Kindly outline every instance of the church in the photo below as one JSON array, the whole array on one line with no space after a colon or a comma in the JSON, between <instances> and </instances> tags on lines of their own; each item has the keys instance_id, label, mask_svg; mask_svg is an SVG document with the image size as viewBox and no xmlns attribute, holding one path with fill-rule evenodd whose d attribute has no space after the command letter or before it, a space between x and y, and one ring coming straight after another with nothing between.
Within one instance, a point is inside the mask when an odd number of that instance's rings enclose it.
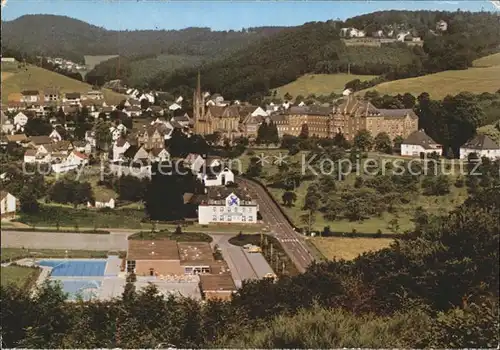
<instances>
[{"instance_id":1,"label":"church","mask_svg":"<svg viewBox=\"0 0 500 350\"><path fill-rule=\"evenodd\" d=\"M197 86L193 98L193 109L194 131L196 134L205 135L212 134L216 132L220 133L223 138L233 139L241 135L239 128L240 115L238 106L206 106L205 98L201 90L201 85L200 72L198 75Z\"/></svg>"}]
</instances>

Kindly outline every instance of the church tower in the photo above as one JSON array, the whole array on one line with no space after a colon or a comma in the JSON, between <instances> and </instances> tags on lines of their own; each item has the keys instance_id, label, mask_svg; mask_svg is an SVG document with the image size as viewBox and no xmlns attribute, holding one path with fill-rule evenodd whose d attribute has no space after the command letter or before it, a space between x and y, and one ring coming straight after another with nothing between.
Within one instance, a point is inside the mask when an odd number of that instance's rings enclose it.
<instances>
[{"instance_id":1,"label":"church tower","mask_svg":"<svg viewBox=\"0 0 500 350\"><path fill-rule=\"evenodd\" d=\"M205 114L205 107L204 98L202 94L201 87L201 81L200 72L198 71L197 81L197 85L193 95L193 116L195 129L195 133L204 134L203 128L201 124Z\"/></svg>"}]
</instances>

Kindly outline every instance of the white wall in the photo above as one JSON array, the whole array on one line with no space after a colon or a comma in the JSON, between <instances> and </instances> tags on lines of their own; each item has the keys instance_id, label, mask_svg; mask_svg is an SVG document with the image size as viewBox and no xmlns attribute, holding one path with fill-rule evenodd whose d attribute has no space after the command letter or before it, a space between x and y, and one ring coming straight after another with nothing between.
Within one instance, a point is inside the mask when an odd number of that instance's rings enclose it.
<instances>
[{"instance_id":1,"label":"white wall","mask_svg":"<svg viewBox=\"0 0 500 350\"><path fill-rule=\"evenodd\" d=\"M216 178L208 178L208 174L198 173L197 178L204 183L204 185L208 187L213 186L219 186L234 182L234 175L232 171L227 169L223 171L220 171L222 172L216 174ZM210 169L206 171L210 172ZM224 182L223 184L223 180L224 178Z\"/></svg>"},{"instance_id":2,"label":"white wall","mask_svg":"<svg viewBox=\"0 0 500 350\"><path fill-rule=\"evenodd\" d=\"M15 213L16 209L16 205L17 201L16 197L15 197L9 193L8 193L6 197L5 198L1 200L0 206L0 210L1 214L14 213Z\"/></svg>"},{"instance_id":3,"label":"white wall","mask_svg":"<svg viewBox=\"0 0 500 350\"><path fill-rule=\"evenodd\" d=\"M257 223L257 205L253 206L234 206L228 207L224 205L200 205L198 208L198 219L200 224L219 223Z\"/></svg>"},{"instance_id":4,"label":"white wall","mask_svg":"<svg viewBox=\"0 0 500 350\"><path fill-rule=\"evenodd\" d=\"M460 148L460 158L463 159L467 159L469 154L472 153L477 153L477 154L480 158L485 157L492 159L500 158L500 149L490 150L481 150L465 148Z\"/></svg>"},{"instance_id":5,"label":"white wall","mask_svg":"<svg viewBox=\"0 0 500 350\"><path fill-rule=\"evenodd\" d=\"M429 154L436 152L438 155L442 155L442 150L441 148L431 149L426 149L420 145L402 144L401 147L401 155L404 156L420 156L420 153L424 153Z\"/></svg>"}]
</instances>

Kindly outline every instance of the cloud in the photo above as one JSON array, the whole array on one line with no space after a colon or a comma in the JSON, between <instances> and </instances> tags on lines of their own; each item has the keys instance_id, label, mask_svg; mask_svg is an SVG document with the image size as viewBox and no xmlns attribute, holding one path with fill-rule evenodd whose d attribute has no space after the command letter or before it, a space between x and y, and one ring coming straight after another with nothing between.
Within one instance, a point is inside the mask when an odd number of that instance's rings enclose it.
<instances>
[{"instance_id":1,"label":"cloud","mask_svg":"<svg viewBox=\"0 0 500 350\"><path fill-rule=\"evenodd\" d=\"M434 1L434 3L446 5L457 5L460 3L457 1Z\"/></svg>"}]
</instances>

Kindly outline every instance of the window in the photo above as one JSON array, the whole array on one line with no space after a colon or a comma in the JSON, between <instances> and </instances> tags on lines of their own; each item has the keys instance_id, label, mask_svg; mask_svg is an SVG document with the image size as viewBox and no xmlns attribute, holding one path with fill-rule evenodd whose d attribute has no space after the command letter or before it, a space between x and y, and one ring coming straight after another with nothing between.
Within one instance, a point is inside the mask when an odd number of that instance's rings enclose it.
<instances>
[{"instance_id":1,"label":"window","mask_svg":"<svg viewBox=\"0 0 500 350\"><path fill-rule=\"evenodd\" d=\"M228 215L227 221L232 221L232 219L231 215Z\"/></svg>"},{"instance_id":2,"label":"window","mask_svg":"<svg viewBox=\"0 0 500 350\"><path fill-rule=\"evenodd\" d=\"M215 212L217 208L214 206L213 209L214 213Z\"/></svg>"},{"instance_id":3,"label":"window","mask_svg":"<svg viewBox=\"0 0 500 350\"><path fill-rule=\"evenodd\" d=\"M225 221L224 218L224 217L222 214L220 217L220 221Z\"/></svg>"},{"instance_id":4,"label":"window","mask_svg":"<svg viewBox=\"0 0 500 350\"><path fill-rule=\"evenodd\" d=\"M136 261L132 260L128 261L127 262L127 271L128 273L132 273L135 272L136 265Z\"/></svg>"},{"instance_id":5,"label":"window","mask_svg":"<svg viewBox=\"0 0 500 350\"><path fill-rule=\"evenodd\" d=\"M220 212L223 212L223 207L220 207Z\"/></svg>"},{"instance_id":6,"label":"window","mask_svg":"<svg viewBox=\"0 0 500 350\"><path fill-rule=\"evenodd\" d=\"M213 221L217 221L217 215L213 215L212 219Z\"/></svg>"},{"instance_id":7,"label":"window","mask_svg":"<svg viewBox=\"0 0 500 350\"><path fill-rule=\"evenodd\" d=\"M248 216L248 221L253 221L253 217L252 216Z\"/></svg>"},{"instance_id":8,"label":"window","mask_svg":"<svg viewBox=\"0 0 500 350\"><path fill-rule=\"evenodd\" d=\"M242 221L245 222L246 221L246 217L244 216L242 216Z\"/></svg>"}]
</instances>

